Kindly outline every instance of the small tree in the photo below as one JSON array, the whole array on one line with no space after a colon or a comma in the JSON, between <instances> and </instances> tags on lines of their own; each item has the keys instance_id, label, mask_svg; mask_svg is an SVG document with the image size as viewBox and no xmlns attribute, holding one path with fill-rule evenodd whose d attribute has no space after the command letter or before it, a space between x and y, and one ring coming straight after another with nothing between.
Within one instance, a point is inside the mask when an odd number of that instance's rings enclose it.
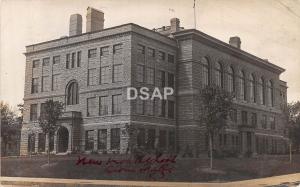
<instances>
[{"instance_id":1,"label":"small tree","mask_svg":"<svg viewBox=\"0 0 300 187\"><path fill-rule=\"evenodd\" d=\"M124 131L126 134L128 138L128 143L126 151L126 154L131 153L131 154L133 153L136 146L136 141L137 131L136 127L132 125L126 124L125 127L125 131Z\"/></svg>"},{"instance_id":2,"label":"small tree","mask_svg":"<svg viewBox=\"0 0 300 187\"><path fill-rule=\"evenodd\" d=\"M208 86L201 91L200 96L200 116L201 126L205 125L208 136L209 141L210 161L210 167L212 170L213 164L213 137L219 130L223 129L226 125L227 118L229 114L229 111L232 110L232 103L233 95L225 91L218 87L210 86Z\"/></svg>"},{"instance_id":3,"label":"small tree","mask_svg":"<svg viewBox=\"0 0 300 187\"><path fill-rule=\"evenodd\" d=\"M0 116L1 136L1 155L7 155L8 152L12 151L12 149L9 149L8 146L9 143L16 147L13 148L14 152L15 150L19 150L18 146L20 141L20 134L22 125L20 120L19 122L17 114L14 110L12 110L11 106L3 101L0 101ZM18 154L16 151L14 154Z\"/></svg>"},{"instance_id":4,"label":"small tree","mask_svg":"<svg viewBox=\"0 0 300 187\"><path fill-rule=\"evenodd\" d=\"M59 126L57 122L62 113L63 107L63 103L59 102L60 101L47 100L44 106L42 115L39 118L39 125L41 128L44 134L47 135L48 133L48 148L47 152L48 156L48 165L50 162L50 149L49 151L50 145L50 139L51 139L50 135L54 133L57 129Z\"/></svg>"}]
</instances>

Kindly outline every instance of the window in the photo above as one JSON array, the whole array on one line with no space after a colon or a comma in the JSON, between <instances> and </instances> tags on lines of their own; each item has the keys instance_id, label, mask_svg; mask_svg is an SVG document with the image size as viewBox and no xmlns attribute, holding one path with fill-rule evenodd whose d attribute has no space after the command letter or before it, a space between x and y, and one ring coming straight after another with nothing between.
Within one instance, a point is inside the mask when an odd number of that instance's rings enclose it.
<instances>
[{"instance_id":1,"label":"window","mask_svg":"<svg viewBox=\"0 0 300 187\"><path fill-rule=\"evenodd\" d=\"M166 148L166 137L167 139L166 135L166 131L164 130L160 130L159 133L159 147L162 148Z\"/></svg>"},{"instance_id":2,"label":"window","mask_svg":"<svg viewBox=\"0 0 300 187\"><path fill-rule=\"evenodd\" d=\"M46 103L41 103L40 114L40 116L43 120L45 118L46 112Z\"/></svg>"},{"instance_id":3,"label":"window","mask_svg":"<svg viewBox=\"0 0 300 187\"><path fill-rule=\"evenodd\" d=\"M98 149L101 150L106 150L107 148L107 129L101 129L99 130L98 131Z\"/></svg>"},{"instance_id":4,"label":"window","mask_svg":"<svg viewBox=\"0 0 300 187\"><path fill-rule=\"evenodd\" d=\"M33 68L38 68L40 63L40 60L33 60L32 67Z\"/></svg>"},{"instance_id":5,"label":"window","mask_svg":"<svg viewBox=\"0 0 300 187\"><path fill-rule=\"evenodd\" d=\"M70 67L70 54L66 54L66 69L69 69Z\"/></svg>"},{"instance_id":6,"label":"window","mask_svg":"<svg viewBox=\"0 0 300 187\"><path fill-rule=\"evenodd\" d=\"M223 145L226 146L227 142L227 134L223 134Z\"/></svg>"},{"instance_id":7,"label":"window","mask_svg":"<svg viewBox=\"0 0 300 187\"><path fill-rule=\"evenodd\" d=\"M75 66L76 53L72 53L71 63L71 67L74 68Z\"/></svg>"},{"instance_id":8,"label":"window","mask_svg":"<svg viewBox=\"0 0 300 187\"><path fill-rule=\"evenodd\" d=\"M168 73L168 87L174 88L174 74L170 73Z\"/></svg>"},{"instance_id":9,"label":"window","mask_svg":"<svg viewBox=\"0 0 300 187\"><path fill-rule=\"evenodd\" d=\"M105 84L109 83L110 79L109 74L109 66L104 66L106 67L101 67L100 70L100 84Z\"/></svg>"},{"instance_id":10,"label":"window","mask_svg":"<svg viewBox=\"0 0 300 187\"><path fill-rule=\"evenodd\" d=\"M216 65L215 73L216 85L222 88L223 88L223 68L220 62L217 62Z\"/></svg>"},{"instance_id":11,"label":"window","mask_svg":"<svg viewBox=\"0 0 300 187\"><path fill-rule=\"evenodd\" d=\"M147 84L154 84L154 69L152 68L147 68L146 71L146 78Z\"/></svg>"},{"instance_id":12,"label":"window","mask_svg":"<svg viewBox=\"0 0 300 187\"><path fill-rule=\"evenodd\" d=\"M267 83L268 97L268 102L269 106L272 106L273 108L274 104L273 91L273 83L270 79Z\"/></svg>"},{"instance_id":13,"label":"window","mask_svg":"<svg viewBox=\"0 0 300 187\"><path fill-rule=\"evenodd\" d=\"M168 100L168 118L172 118L173 119L174 118L175 106L174 101L172 101Z\"/></svg>"},{"instance_id":14,"label":"window","mask_svg":"<svg viewBox=\"0 0 300 187\"><path fill-rule=\"evenodd\" d=\"M150 129L149 128L148 133L147 148L150 149L154 149L155 147L155 129Z\"/></svg>"},{"instance_id":15,"label":"window","mask_svg":"<svg viewBox=\"0 0 300 187\"><path fill-rule=\"evenodd\" d=\"M275 117L271 116L273 117L270 117L270 128L273 130L275 130Z\"/></svg>"},{"instance_id":16,"label":"window","mask_svg":"<svg viewBox=\"0 0 300 187\"><path fill-rule=\"evenodd\" d=\"M109 47L107 46L103 47L101 47L100 50L100 55L101 57L106 56L110 55L109 54Z\"/></svg>"},{"instance_id":17,"label":"window","mask_svg":"<svg viewBox=\"0 0 300 187\"><path fill-rule=\"evenodd\" d=\"M92 98L88 98L87 101L87 116L96 116L97 114L96 102L96 98L94 97Z\"/></svg>"},{"instance_id":18,"label":"window","mask_svg":"<svg viewBox=\"0 0 300 187\"><path fill-rule=\"evenodd\" d=\"M35 152L35 134L33 133L31 134L29 134L28 137L28 152L29 152L32 153L30 152Z\"/></svg>"},{"instance_id":19,"label":"window","mask_svg":"<svg viewBox=\"0 0 300 187\"><path fill-rule=\"evenodd\" d=\"M237 109L232 109L229 114L229 116L231 121L236 123L237 121Z\"/></svg>"},{"instance_id":20,"label":"window","mask_svg":"<svg viewBox=\"0 0 300 187\"><path fill-rule=\"evenodd\" d=\"M50 80L49 76L43 76L42 79L42 92L45 92L50 91Z\"/></svg>"},{"instance_id":21,"label":"window","mask_svg":"<svg viewBox=\"0 0 300 187\"><path fill-rule=\"evenodd\" d=\"M240 98L244 100L246 100L246 86L245 77L245 73L242 71L241 70L239 74L240 76L239 86L240 88Z\"/></svg>"},{"instance_id":22,"label":"window","mask_svg":"<svg viewBox=\"0 0 300 187\"><path fill-rule=\"evenodd\" d=\"M155 49L151 48L148 48L148 56L153 57L155 57Z\"/></svg>"},{"instance_id":23,"label":"window","mask_svg":"<svg viewBox=\"0 0 300 187\"><path fill-rule=\"evenodd\" d=\"M32 78L32 84L31 93L38 93L39 79L40 78Z\"/></svg>"},{"instance_id":24,"label":"window","mask_svg":"<svg viewBox=\"0 0 300 187\"><path fill-rule=\"evenodd\" d=\"M79 100L78 87L78 83L76 82L71 82L67 88L67 105L73 105L78 104Z\"/></svg>"},{"instance_id":25,"label":"window","mask_svg":"<svg viewBox=\"0 0 300 187\"><path fill-rule=\"evenodd\" d=\"M251 121L252 127L257 127L257 114L256 113L252 113L251 117Z\"/></svg>"},{"instance_id":26,"label":"window","mask_svg":"<svg viewBox=\"0 0 300 187\"><path fill-rule=\"evenodd\" d=\"M145 54L145 46L139 44L138 47L138 53L143 54Z\"/></svg>"},{"instance_id":27,"label":"window","mask_svg":"<svg viewBox=\"0 0 300 187\"><path fill-rule=\"evenodd\" d=\"M108 115L108 111L109 99L108 101L109 97L107 96L101 96L100 98L99 109L100 111L99 112L100 116L107 115Z\"/></svg>"},{"instance_id":28,"label":"window","mask_svg":"<svg viewBox=\"0 0 300 187\"><path fill-rule=\"evenodd\" d=\"M95 47L94 49L89 49L88 52L88 58L95 58L97 54L96 55L97 51Z\"/></svg>"},{"instance_id":29,"label":"window","mask_svg":"<svg viewBox=\"0 0 300 187\"><path fill-rule=\"evenodd\" d=\"M262 115L261 124L262 124L262 128L265 129L267 128L267 116L266 115Z\"/></svg>"},{"instance_id":30,"label":"window","mask_svg":"<svg viewBox=\"0 0 300 187\"><path fill-rule=\"evenodd\" d=\"M168 140L169 145L168 146L171 151L174 151L175 149L175 131L169 131L169 135L168 138L169 142Z\"/></svg>"},{"instance_id":31,"label":"window","mask_svg":"<svg viewBox=\"0 0 300 187\"><path fill-rule=\"evenodd\" d=\"M43 66L49 66L50 62L50 58L48 57L49 58L44 58L43 60L43 64L42 62Z\"/></svg>"},{"instance_id":32,"label":"window","mask_svg":"<svg viewBox=\"0 0 300 187\"><path fill-rule=\"evenodd\" d=\"M120 129L118 128L112 128L111 131L111 149L120 149Z\"/></svg>"},{"instance_id":33,"label":"window","mask_svg":"<svg viewBox=\"0 0 300 187\"><path fill-rule=\"evenodd\" d=\"M144 104L144 100L143 100L138 97L139 98L135 99L136 103L136 109L135 107L136 111L136 114L140 114L143 115L144 113L144 107L145 109Z\"/></svg>"},{"instance_id":34,"label":"window","mask_svg":"<svg viewBox=\"0 0 300 187\"><path fill-rule=\"evenodd\" d=\"M170 63L174 63L175 57L174 59L174 55L168 54L168 62Z\"/></svg>"},{"instance_id":35,"label":"window","mask_svg":"<svg viewBox=\"0 0 300 187\"><path fill-rule=\"evenodd\" d=\"M59 89L59 76L61 75L57 74L55 75L53 75L52 78L52 90L54 91Z\"/></svg>"},{"instance_id":36,"label":"window","mask_svg":"<svg viewBox=\"0 0 300 187\"><path fill-rule=\"evenodd\" d=\"M159 85L159 86L163 88L163 86L164 88L166 84L165 73L164 71L159 71L158 75Z\"/></svg>"},{"instance_id":37,"label":"window","mask_svg":"<svg viewBox=\"0 0 300 187\"><path fill-rule=\"evenodd\" d=\"M203 66L202 68L203 84L204 86L208 86L210 83L210 66L209 62L207 58L203 57L201 60L202 66Z\"/></svg>"},{"instance_id":38,"label":"window","mask_svg":"<svg viewBox=\"0 0 300 187\"><path fill-rule=\"evenodd\" d=\"M112 114L121 114L122 112L122 95L113 95L112 98Z\"/></svg>"},{"instance_id":39,"label":"window","mask_svg":"<svg viewBox=\"0 0 300 187\"><path fill-rule=\"evenodd\" d=\"M148 115L152 115L150 116L154 115L154 100L149 99L147 100L146 101L146 114Z\"/></svg>"},{"instance_id":40,"label":"window","mask_svg":"<svg viewBox=\"0 0 300 187\"><path fill-rule=\"evenodd\" d=\"M60 56L54 56L53 59L53 64L59 64L60 62Z\"/></svg>"},{"instance_id":41,"label":"window","mask_svg":"<svg viewBox=\"0 0 300 187\"><path fill-rule=\"evenodd\" d=\"M37 104L31 104L30 107L30 120L32 121L36 121L37 119Z\"/></svg>"},{"instance_id":42,"label":"window","mask_svg":"<svg viewBox=\"0 0 300 187\"><path fill-rule=\"evenodd\" d=\"M39 133L38 136L38 152L45 152L45 144L46 142L45 141L46 137L44 133Z\"/></svg>"},{"instance_id":43,"label":"window","mask_svg":"<svg viewBox=\"0 0 300 187\"><path fill-rule=\"evenodd\" d=\"M96 85L97 83L97 75L96 68L92 69L89 69L88 72L88 85Z\"/></svg>"},{"instance_id":44,"label":"window","mask_svg":"<svg viewBox=\"0 0 300 187\"><path fill-rule=\"evenodd\" d=\"M77 54L77 67L80 67L81 65L81 51L78 51Z\"/></svg>"},{"instance_id":45,"label":"window","mask_svg":"<svg viewBox=\"0 0 300 187\"><path fill-rule=\"evenodd\" d=\"M256 92L255 79L253 74L251 74L250 77L249 93L250 95L250 101L254 103L255 101L256 103Z\"/></svg>"},{"instance_id":46,"label":"window","mask_svg":"<svg viewBox=\"0 0 300 187\"><path fill-rule=\"evenodd\" d=\"M159 116L161 117L165 117L166 115L166 100L158 100L160 105L159 110L160 108L159 112Z\"/></svg>"},{"instance_id":47,"label":"window","mask_svg":"<svg viewBox=\"0 0 300 187\"><path fill-rule=\"evenodd\" d=\"M242 125L247 125L248 121L247 112L246 111L242 111L241 115L242 113Z\"/></svg>"},{"instance_id":48,"label":"window","mask_svg":"<svg viewBox=\"0 0 300 187\"><path fill-rule=\"evenodd\" d=\"M145 145L145 129L141 128L138 129L137 138L137 146L140 147L144 147Z\"/></svg>"},{"instance_id":49,"label":"window","mask_svg":"<svg viewBox=\"0 0 300 187\"><path fill-rule=\"evenodd\" d=\"M258 85L258 89L260 104L265 105L265 86L264 79L261 77L259 80Z\"/></svg>"},{"instance_id":50,"label":"window","mask_svg":"<svg viewBox=\"0 0 300 187\"><path fill-rule=\"evenodd\" d=\"M122 82L123 78L124 78L123 75L123 65L114 65L113 68L113 82Z\"/></svg>"},{"instance_id":51,"label":"window","mask_svg":"<svg viewBox=\"0 0 300 187\"><path fill-rule=\"evenodd\" d=\"M165 53L161 51L159 51L158 54L158 60L163 61L165 60Z\"/></svg>"},{"instance_id":52,"label":"window","mask_svg":"<svg viewBox=\"0 0 300 187\"><path fill-rule=\"evenodd\" d=\"M137 75L136 80L139 82L144 82L144 66L140 65L137 65L136 68L137 68L137 72L136 77Z\"/></svg>"},{"instance_id":53,"label":"window","mask_svg":"<svg viewBox=\"0 0 300 187\"><path fill-rule=\"evenodd\" d=\"M234 71L232 67L229 67L228 72L228 91L231 93L235 91L235 82Z\"/></svg>"},{"instance_id":54,"label":"window","mask_svg":"<svg viewBox=\"0 0 300 187\"><path fill-rule=\"evenodd\" d=\"M113 46L113 54L121 54L122 52L122 44L117 44Z\"/></svg>"},{"instance_id":55,"label":"window","mask_svg":"<svg viewBox=\"0 0 300 187\"><path fill-rule=\"evenodd\" d=\"M89 151L93 150L94 146L94 131L92 130L87 130L89 131L85 131L85 150Z\"/></svg>"}]
</instances>

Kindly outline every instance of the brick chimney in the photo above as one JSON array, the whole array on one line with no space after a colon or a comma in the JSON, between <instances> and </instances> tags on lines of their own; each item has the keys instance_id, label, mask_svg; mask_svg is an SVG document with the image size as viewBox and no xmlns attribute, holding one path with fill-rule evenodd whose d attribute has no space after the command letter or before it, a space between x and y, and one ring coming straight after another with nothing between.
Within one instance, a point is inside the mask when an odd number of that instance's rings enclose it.
<instances>
[{"instance_id":1,"label":"brick chimney","mask_svg":"<svg viewBox=\"0 0 300 187\"><path fill-rule=\"evenodd\" d=\"M86 23L86 32L90 32L103 30L104 26L104 13L102 11L95 9L91 7L89 7L87 8Z\"/></svg>"},{"instance_id":2,"label":"brick chimney","mask_svg":"<svg viewBox=\"0 0 300 187\"><path fill-rule=\"evenodd\" d=\"M176 32L180 30L180 20L177 18L173 18L170 20L171 26L171 33Z\"/></svg>"},{"instance_id":3,"label":"brick chimney","mask_svg":"<svg viewBox=\"0 0 300 187\"><path fill-rule=\"evenodd\" d=\"M241 48L241 41L239 37L237 36L233 36L235 37L230 37L229 42L230 45L235 47L239 49Z\"/></svg>"},{"instance_id":4,"label":"brick chimney","mask_svg":"<svg viewBox=\"0 0 300 187\"><path fill-rule=\"evenodd\" d=\"M82 16L79 14L74 14L70 16L69 29L69 36L79 35L82 34Z\"/></svg>"}]
</instances>

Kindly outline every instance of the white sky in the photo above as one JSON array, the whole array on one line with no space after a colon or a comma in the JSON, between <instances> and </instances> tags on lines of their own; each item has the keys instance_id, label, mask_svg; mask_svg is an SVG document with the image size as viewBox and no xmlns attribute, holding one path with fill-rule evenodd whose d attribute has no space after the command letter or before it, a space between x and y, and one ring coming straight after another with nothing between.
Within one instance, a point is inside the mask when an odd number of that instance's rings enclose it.
<instances>
[{"instance_id":1,"label":"white sky","mask_svg":"<svg viewBox=\"0 0 300 187\"><path fill-rule=\"evenodd\" d=\"M193 28L193 0L89 0L1 0L1 12L0 75L0 99L5 101L14 106L23 101L24 90L25 57L23 54L25 51L25 46L36 43L55 39L68 34L68 28L69 16L74 13L80 13L83 17L83 32L85 32L85 22L86 8L89 6L103 10L105 14L105 28L127 23L132 22L150 29L165 25L169 25L170 18L175 17L179 18L183 27L188 28ZM196 9L197 29L223 41L228 42L229 37L237 35L241 37L242 43L242 49L259 57L269 59L269 61L286 69L286 71L281 75L281 79L288 82L288 101L293 101L300 100L300 0L196 0ZM168 9L175 9L174 13Z\"/></svg>"}]
</instances>

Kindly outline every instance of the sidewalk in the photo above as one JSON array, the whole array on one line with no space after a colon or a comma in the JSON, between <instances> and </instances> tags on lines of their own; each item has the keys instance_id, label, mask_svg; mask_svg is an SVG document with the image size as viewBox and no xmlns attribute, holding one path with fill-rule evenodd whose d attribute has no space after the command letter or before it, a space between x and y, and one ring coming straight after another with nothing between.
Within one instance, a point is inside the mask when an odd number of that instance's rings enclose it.
<instances>
[{"instance_id":1,"label":"sidewalk","mask_svg":"<svg viewBox=\"0 0 300 187\"><path fill-rule=\"evenodd\" d=\"M244 186L242 187L268 186L281 187L290 186L288 187L300 186L300 173L292 174L272 177L257 179L234 182L206 183L196 183L174 182L157 182L149 181L151 182L131 181L127 181L105 180L92 180L70 179L62 179L40 178L32 178L10 177L0 177L1 186L6 187L41 187L52 187L56 186L63 187L68 187L72 186L81 187L89 186L87 187L102 186L144 186L155 187L153 186L162 187L182 187L186 186L191 187L213 187L217 186L228 187L237 187Z\"/></svg>"}]
</instances>

